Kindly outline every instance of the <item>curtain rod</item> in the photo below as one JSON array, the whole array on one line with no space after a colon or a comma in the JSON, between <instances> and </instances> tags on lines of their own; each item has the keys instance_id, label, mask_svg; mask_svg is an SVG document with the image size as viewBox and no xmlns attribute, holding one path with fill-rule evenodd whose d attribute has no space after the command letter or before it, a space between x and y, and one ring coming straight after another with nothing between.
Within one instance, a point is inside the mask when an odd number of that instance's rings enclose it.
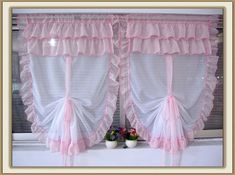
<instances>
[{"instance_id":1,"label":"curtain rod","mask_svg":"<svg viewBox=\"0 0 235 175\"><path fill-rule=\"evenodd\" d=\"M145 19L152 20L160 20L158 21L165 20L176 20L177 17L177 20L188 21L192 21L190 20L197 21L223 21L223 18L218 17L214 17L210 15L208 15L211 17L207 18L205 18L209 16L205 16L206 17L203 19L199 17L203 17L201 16L194 16L194 19L190 18L188 19L186 18L190 16L186 16L185 14L184 18L182 15L182 18L179 18L179 16L175 17L168 18L154 17L129 17L121 16L117 18L121 19L138 20L147 20ZM89 16L91 17L87 17L77 18L80 19L84 19L99 20L112 19L112 17L99 17L95 16L93 17ZM45 17L27 17L18 16L14 16L13 15L12 20L23 19L45 19ZM72 17L59 17L62 19L75 19ZM176 13L175 15L177 15ZM51 16L50 18L52 18ZM56 16L55 18L57 18Z\"/></svg>"},{"instance_id":2,"label":"curtain rod","mask_svg":"<svg viewBox=\"0 0 235 175\"><path fill-rule=\"evenodd\" d=\"M142 14L135 14L132 16L128 16L133 14L96 14L98 15L93 14L68 14L65 16L64 17L63 14L48 14L50 19L51 18L55 17L56 19L58 16L56 15L62 15L60 18L67 19L78 19L78 20L83 19L88 19L97 20L117 18L121 19L138 20L147 20L145 19L152 20L175 20L176 17L178 21L179 20L188 21L194 20L192 21L221 21L223 20L220 15L187 15L177 14L177 16L176 16L172 14L144 14L141 16ZM13 21L14 20L21 19L27 19L25 18L32 19L43 19L46 17L42 16L37 16L34 14L32 14L34 16L12 16ZM31 14L26 14L26 15L30 15ZM47 14L43 14L41 15L45 15ZM83 17L79 18L81 16L80 15ZM202 17L205 16L205 18ZM71 15L73 16L68 16Z\"/></svg>"},{"instance_id":3,"label":"curtain rod","mask_svg":"<svg viewBox=\"0 0 235 175\"><path fill-rule=\"evenodd\" d=\"M136 13L140 13L138 14L146 13L165 14L180 14L185 15L183 14L198 15L222 15L223 13L223 9L177 9L171 8L173 9L137 9L139 8L133 9L117 9L113 8L95 9L49 9L21 9L13 8L13 14L35 14L42 13L51 14L58 13L63 14L68 13L66 14L77 13L99 13L112 14L116 13L118 14L123 13L121 14Z\"/></svg>"},{"instance_id":4,"label":"curtain rod","mask_svg":"<svg viewBox=\"0 0 235 175\"><path fill-rule=\"evenodd\" d=\"M188 21L192 21L196 22L199 21L197 22L204 21L219 22L221 22L219 23L223 22L223 19L218 19L220 18L216 19L215 18L210 19L206 18L208 19L178 19L176 20L186 21L184 22ZM151 20L161 21L164 20L169 21L173 21L176 19L164 19L148 18L128 18L130 20L141 20L145 21L146 19ZM90 18L88 19L95 20L107 20L110 18ZM21 19L25 19L27 18L21 17L14 17L13 20ZM34 17L32 18L30 19L43 19L45 18L36 17ZM127 18L121 17L118 19L127 19ZM89 18L82 18L84 20ZM62 18L65 19L70 19L68 18ZM14 22L13 23L14 25Z\"/></svg>"}]
</instances>

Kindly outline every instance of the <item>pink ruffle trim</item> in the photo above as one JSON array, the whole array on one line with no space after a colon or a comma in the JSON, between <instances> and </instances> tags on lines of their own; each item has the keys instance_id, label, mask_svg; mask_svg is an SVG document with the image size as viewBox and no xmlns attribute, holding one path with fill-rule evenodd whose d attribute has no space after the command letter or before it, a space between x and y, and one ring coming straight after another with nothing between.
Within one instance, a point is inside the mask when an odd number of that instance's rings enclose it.
<instances>
[{"instance_id":1,"label":"pink ruffle trim","mask_svg":"<svg viewBox=\"0 0 235 175\"><path fill-rule=\"evenodd\" d=\"M138 52L148 54L158 54L162 55L167 54L176 54L187 55L204 54L208 55L211 54L210 40L209 39L197 40L193 39L187 40L182 39L178 40L174 39L176 38L172 38L162 39L153 37L145 39L143 39L135 37L136 38L130 39L130 51L133 52Z\"/></svg>"},{"instance_id":2,"label":"pink ruffle trim","mask_svg":"<svg viewBox=\"0 0 235 175\"><path fill-rule=\"evenodd\" d=\"M205 123L213 108L213 103L214 97L213 93L215 89L217 82L217 78L216 80L215 74L217 67L218 56L208 56L207 59L206 68L207 66L207 74L205 80L205 84L204 88L203 93L204 94L201 100L203 102L203 106L198 120L196 121L195 125L192 129L192 130L186 132L186 136L189 140L193 140L195 134L199 131L203 129L205 125L204 123Z\"/></svg>"},{"instance_id":3,"label":"pink ruffle trim","mask_svg":"<svg viewBox=\"0 0 235 175\"><path fill-rule=\"evenodd\" d=\"M199 40L204 39L208 39L210 38L209 31L209 23L207 22L198 23L192 22L174 22L176 23L168 22L154 21L150 22L146 22L132 21L134 22L129 22L127 25L127 30L126 37L129 38L133 38L137 37L145 39L152 37L165 38L174 38L177 40L183 39L184 40L194 39Z\"/></svg>"},{"instance_id":4,"label":"pink ruffle trim","mask_svg":"<svg viewBox=\"0 0 235 175\"><path fill-rule=\"evenodd\" d=\"M93 135L89 136L89 147L93 146L93 145L98 143L103 140L106 133L109 129L112 124L113 120L113 115L116 109L116 104L119 86L119 84L117 80L117 78L119 74L119 65L120 59L118 55L114 54L110 54L111 59L110 60L109 65L108 84L108 91L106 95L106 105L103 119L102 120L99 125L99 126L96 130Z\"/></svg>"},{"instance_id":5,"label":"pink ruffle trim","mask_svg":"<svg viewBox=\"0 0 235 175\"><path fill-rule=\"evenodd\" d=\"M143 22L137 21L132 21L127 24L127 30L126 37L130 39L130 52L139 52L149 54L179 54L184 55L205 54L207 55L211 54L210 40L209 29L209 23L207 22L196 23L188 22L180 22L174 23L170 22L154 21Z\"/></svg>"},{"instance_id":6,"label":"pink ruffle trim","mask_svg":"<svg viewBox=\"0 0 235 175\"><path fill-rule=\"evenodd\" d=\"M28 39L32 38L36 38L40 39L45 38L79 38L83 37L96 38L111 38L113 35L111 23L100 23L102 22L97 23L95 22L91 23L87 23L81 22L77 22L65 23L61 22L57 22L37 23L29 23L22 34L23 37Z\"/></svg>"},{"instance_id":7,"label":"pink ruffle trim","mask_svg":"<svg viewBox=\"0 0 235 175\"><path fill-rule=\"evenodd\" d=\"M96 56L103 55L106 53L113 53L112 41L113 40L108 38L102 39L95 39L97 38L91 39L87 38L67 39L55 39L50 38L38 39L33 38L29 40L22 43L26 44L23 46L22 44L21 52L23 52L31 54L38 56L59 56L64 55L77 56L81 54L89 56ZM53 45L50 44L53 43Z\"/></svg>"},{"instance_id":8,"label":"pink ruffle trim","mask_svg":"<svg viewBox=\"0 0 235 175\"><path fill-rule=\"evenodd\" d=\"M64 55L77 56L80 54L97 56L98 55L102 55L106 53L113 53L112 40L113 36L112 23L112 19L92 20L82 19L83 15L79 16L73 15L41 15L37 16L33 15L22 15L18 17L21 19L21 23L24 23L25 25L24 29L19 38L20 43L25 43L19 47L20 52L24 52L27 54L31 54L39 56L53 56Z\"/></svg>"},{"instance_id":9,"label":"pink ruffle trim","mask_svg":"<svg viewBox=\"0 0 235 175\"><path fill-rule=\"evenodd\" d=\"M20 61L21 71L20 77L21 79L22 85L20 91L21 97L23 102L26 107L25 111L27 118L28 121L32 122L31 129L38 139L39 140L43 142L47 136L47 132L44 128L40 126L40 121L39 121L36 113L35 112L32 88L32 77L29 66L30 62L30 60L28 56L26 55L27 56L22 56Z\"/></svg>"}]
</instances>

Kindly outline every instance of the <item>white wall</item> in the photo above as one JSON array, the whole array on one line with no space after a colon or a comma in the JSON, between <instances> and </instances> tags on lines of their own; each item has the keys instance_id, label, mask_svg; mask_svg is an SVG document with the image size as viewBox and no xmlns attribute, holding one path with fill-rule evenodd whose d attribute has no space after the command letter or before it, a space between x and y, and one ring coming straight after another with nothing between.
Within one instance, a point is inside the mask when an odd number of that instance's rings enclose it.
<instances>
[{"instance_id":1,"label":"white wall","mask_svg":"<svg viewBox=\"0 0 235 175\"><path fill-rule=\"evenodd\" d=\"M164 155L162 150L158 149L152 149L144 142L139 143L137 147L132 149L123 149L121 144L117 149L106 149L104 143L101 143L75 157L75 166L159 166L163 165ZM222 139L199 139L190 144L189 147L183 152L182 157L181 166L223 166L223 144ZM33 144L31 146L15 144L13 147L13 166L63 166L62 159L59 153L50 153L44 146Z\"/></svg>"}]
</instances>

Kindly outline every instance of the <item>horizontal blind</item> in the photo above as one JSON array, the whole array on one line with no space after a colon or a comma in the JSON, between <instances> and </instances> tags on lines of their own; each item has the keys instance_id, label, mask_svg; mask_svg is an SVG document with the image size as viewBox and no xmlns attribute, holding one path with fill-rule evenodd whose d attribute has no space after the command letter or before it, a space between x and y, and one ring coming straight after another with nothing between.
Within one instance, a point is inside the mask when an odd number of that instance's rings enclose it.
<instances>
[{"instance_id":1,"label":"horizontal blind","mask_svg":"<svg viewBox=\"0 0 235 175\"><path fill-rule=\"evenodd\" d=\"M205 124L205 129L222 129L223 127L223 88L223 82L224 78L223 73L223 43L219 43L218 48L218 55L219 57L217 65L216 77L218 82L215 89L214 94L214 105L210 115L208 118L208 120Z\"/></svg>"}]
</instances>

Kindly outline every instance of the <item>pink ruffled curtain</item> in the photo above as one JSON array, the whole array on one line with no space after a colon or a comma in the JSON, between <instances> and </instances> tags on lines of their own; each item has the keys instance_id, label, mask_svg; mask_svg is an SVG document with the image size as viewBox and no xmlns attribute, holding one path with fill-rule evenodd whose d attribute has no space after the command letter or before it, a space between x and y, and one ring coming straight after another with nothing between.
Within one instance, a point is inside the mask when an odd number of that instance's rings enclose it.
<instances>
[{"instance_id":1,"label":"pink ruffled curtain","mask_svg":"<svg viewBox=\"0 0 235 175\"><path fill-rule=\"evenodd\" d=\"M136 128L139 135L155 148L161 148L172 153L177 153L185 148L189 140L193 138L194 132L204 127L204 122L212 109L213 105L213 93L216 83L215 73L217 66L217 59L216 26L211 20L217 18L212 16L200 16L144 15L21 15L18 20L23 29L20 48L21 61L22 99L27 108L25 112L32 123L32 131L38 135L39 139L43 140L52 151L60 151L65 157L72 156L101 141L112 122L112 117L116 107L117 92L120 83L121 95L124 99L124 108L131 125ZM87 75L85 80L79 75ZM93 82L91 89L88 81ZM119 76L119 82L115 79Z\"/></svg>"},{"instance_id":2,"label":"pink ruffled curtain","mask_svg":"<svg viewBox=\"0 0 235 175\"><path fill-rule=\"evenodd\" d=\"M61 152L64 156L65 164L67 164L67 157L71 158L76 154L101 141L112 123L112 117L116 107L116 103L118 88L118 82L116 81L119 71L119 58L114 55L113 44L112 18L104 19L82 19L83 16L71 15L26 15L19 18L24 21L25 25L21 37L21 44L20 53L22 57L20 62L22 69L21 74L22 86L21 91L23 103L27 106L26 112L28 120L32 122L32 132L37 134L39 139L45 142L52 152Z\"/></svg>"},{"instance_id":3,"label":"pink ruffled curtain","mask_svg":"<svg viewBox=\"0 0 235 175\"><path fill-rule=\"evenodd\" d=\"M122 94L125 98L124 107L126 111L126 115L132 126L136 128L141 137L145 139L152 148L161 148L171 153L170 165L180 165L179 153L186 148L188 141L194 139L194 133L198 130L203 129L204 123L212 110L214 97L213 92L217 81L215 77L215 73L217 66L218 57L216 55L217 49L216 32L215 25L211 22L209 18L204 19L199 17L195 21L191 15L182 19L179 17L154 15L158 19L150 19L153 15L129 15L125 27L122 34L124 38L121 45L122 50L120 68L120 86Z\"/></svg>"}]
</instances>

